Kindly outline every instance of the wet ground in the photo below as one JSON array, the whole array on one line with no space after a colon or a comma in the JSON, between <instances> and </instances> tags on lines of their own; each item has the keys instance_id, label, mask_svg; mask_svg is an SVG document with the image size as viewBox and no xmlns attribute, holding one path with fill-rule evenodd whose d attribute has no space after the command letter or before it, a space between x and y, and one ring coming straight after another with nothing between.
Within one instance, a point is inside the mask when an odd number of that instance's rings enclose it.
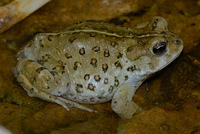
<instances>
[{"instance_id":1,"label":"wet ground","mask_svg":"<svg viewBox=\"0 0 200 134\"><path fill-rule=\"evenodd\" d=\"M200 46L199 42L200 36L200 1L194 0L190 1L184 0L142 0L76 0L76 2L72 0L54 0L43 7L7 31L0 35L0 89L0 123L15 134L37 133L42 134L50 134L75 133L88 134L92 133L99 134L112 134L116 133L137 134L169 134L167 133L195 134L200 133L200 54ZM181 55L171 64L153 77L144 82L135 95L134 101L144 109L144 112L135 115L132 119L126 120L121 119L118 115L111 110L109 102L103 104L93 105L86 105L89 107L98 111L98 113L91 113L79 109L73 108L68 112L63 108L56 104L47 102L37 98L29 97L16 80L12 72L12 68L16 65L17 61L15 56L19 49L25 45L27 41L33 38L36 33L43 32L57 32L66 26L81 21L89 20L102 21L113 23L127 27L131 27L141 22L150 20L154 16L162 16L168 21L170 30L175 33L180 35L184 42L184 49ZM0 2L0 6L10 1L4 0Z\"/></svg>"}]
</instances>

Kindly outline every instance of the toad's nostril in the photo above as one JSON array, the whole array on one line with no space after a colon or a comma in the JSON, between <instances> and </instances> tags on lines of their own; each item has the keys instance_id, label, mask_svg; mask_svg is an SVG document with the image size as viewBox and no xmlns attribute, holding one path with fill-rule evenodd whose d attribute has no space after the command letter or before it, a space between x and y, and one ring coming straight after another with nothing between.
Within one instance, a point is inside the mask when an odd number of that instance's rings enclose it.
<instances>
[{"instance_id":1,"label":"toad's nostril","mask_svg":"<svg viewBox=\"0 0 200 134\"><path fill-rule=\"evenodd\" d=\"M178 44L182 41L179 40L175 40L174 43L175 44L177 45Z\"/></svg>"}]
</instances>

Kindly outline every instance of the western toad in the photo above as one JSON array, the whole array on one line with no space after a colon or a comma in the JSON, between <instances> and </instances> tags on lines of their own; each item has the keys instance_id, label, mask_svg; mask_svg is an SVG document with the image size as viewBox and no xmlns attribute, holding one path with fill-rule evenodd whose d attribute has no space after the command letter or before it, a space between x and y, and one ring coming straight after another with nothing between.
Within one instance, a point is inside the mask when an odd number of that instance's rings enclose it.
<instances>
[{"instance_id":1,"label":"western toad","mask_svg":"<svg viewBox=\"0 0 200 134\"><path fill-rule=\"evenodd\" d=\"M137 104L132 101L135 92L145 79L156 72L162 69L179 56L183 48L183 42L179 37L168 30L168 24L166 20L160 17L155 17L149 22L142 23L133 28L126 28L110 24L91 22L83 22L70 26L58 33L39 33L23 48L18 53L18 62L15 68L15 74L20 85L27 91L28 95L40 98L44 100L56 103L62 106L67 110L72 107L83 109L92 112L93 110L79 104L78 103L94 104L106 102L112 100L111 105L112 109L120 116L123 118L131 118L133 114L137 112L140 108Z\"/></svg>"}]
</instances>

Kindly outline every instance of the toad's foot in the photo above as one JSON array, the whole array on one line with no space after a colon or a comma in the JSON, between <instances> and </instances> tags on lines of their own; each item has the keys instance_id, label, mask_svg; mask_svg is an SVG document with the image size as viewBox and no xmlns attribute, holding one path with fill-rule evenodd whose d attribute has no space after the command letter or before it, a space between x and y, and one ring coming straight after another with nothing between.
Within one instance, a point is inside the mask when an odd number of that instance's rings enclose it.
<instances>
[{"instance_id":1,"label":"toad's foot","mask_svg":"<svg viewBox=\"0 0 200 134\"><path fill-rule=\"evenodd\" d=\"M68 100L65 99L61 97L59 97L57 98L61 101L59 102L63 102L62 103L58 105L64 106L63 107L67 110L72 107L74 107L85 110L91 112L98 112L96 111L95 111L87 107L81 105L75 102ZM67 105L68 109L64 107L66 107ZM58 104L57 102L56 103Z\"/></svg>"},{"instance_id":2,"label":"toad's foot","mask_svg":"<svg viewBox=\"0 0 200 134\"><path fill-rule=\"evenodd\" d=\"M122 118L128 119L132 118L135 114L140 113L142 110L143 112L142 108L132 101L127 101L124 103L123 101L123 105L113 104L112 105L112 109ZM116 103L120 103L119 101ZM113 103L115 103L114 101Z\"/></svg>"},{"instance_id":3,"label":"toad's foot","mask_svg":"<svg viewBox=\"0 0 200 134\"><path fill-rule=\"evenodd\" d=\"M129 119L133 117L133 115L142 111L142 108L132 101L132 99L136 90L140 85L143 82L136 82L134 86L130 85L124 85L126 84L121 85L115 94L112 101L111 106L114 111L121 117L127 119ZM135 83L130 83L133 84Z\"/></svg>"}]
</instances>

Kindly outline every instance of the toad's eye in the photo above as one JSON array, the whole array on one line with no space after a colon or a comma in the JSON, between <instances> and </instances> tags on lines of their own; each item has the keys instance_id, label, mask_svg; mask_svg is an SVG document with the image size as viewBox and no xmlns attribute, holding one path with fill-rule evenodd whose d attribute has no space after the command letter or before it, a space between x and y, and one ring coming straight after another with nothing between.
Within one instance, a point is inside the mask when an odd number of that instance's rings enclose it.
<instances>
[{"instance_id":1,"label":"toad's eye","mask_svg":"<svg viewBox=\"0 0 200 134\"><path fill-rule=\"evenodd\" d=\"M160 42L156 44L153 48L153 53L156 55L162 55L165 51L166 53L166 42Z\"/></svg>"}]
</instances>

